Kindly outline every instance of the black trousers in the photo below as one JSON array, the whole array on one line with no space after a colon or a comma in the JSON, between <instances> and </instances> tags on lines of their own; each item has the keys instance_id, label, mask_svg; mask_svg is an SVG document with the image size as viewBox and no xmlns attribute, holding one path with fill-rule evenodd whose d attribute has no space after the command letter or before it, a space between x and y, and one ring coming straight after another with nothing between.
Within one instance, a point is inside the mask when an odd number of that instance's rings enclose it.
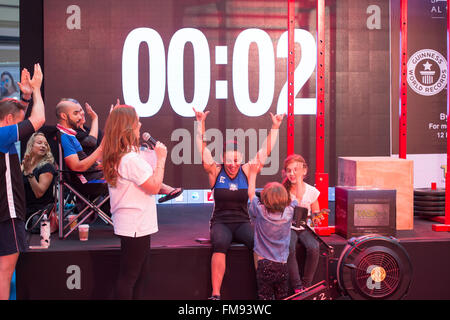
<instances>
[{"instance_id":1,"label":"black trousers","mask_svg":"<svg viewBox=\"0 0 450 320\"><path fill-rule=\"evenodd\" d=\"M142 299L146 299L145 294L149 284L150 278L149 266L150 262L150 245L151 241L150 234L146 236L134 238L132 237L119 236L121 240L120 267L119 273L115 288L115 298L121 300Z\"/></svg>"},{"instance_id":2,"label":"black trousers","mask_svg":"<svg viewBox=\"0 0 450 320\"><path fill-rule=\"evenodd\" d=\"M263 300L271 300L275 299L279 300L284 298L288 296L289 292L288 272L288 268L286 263L282 263L271 261L266 259L258 260L258 265L256 273L258 292L258 299Z\"/></svg>"}]
</instances>

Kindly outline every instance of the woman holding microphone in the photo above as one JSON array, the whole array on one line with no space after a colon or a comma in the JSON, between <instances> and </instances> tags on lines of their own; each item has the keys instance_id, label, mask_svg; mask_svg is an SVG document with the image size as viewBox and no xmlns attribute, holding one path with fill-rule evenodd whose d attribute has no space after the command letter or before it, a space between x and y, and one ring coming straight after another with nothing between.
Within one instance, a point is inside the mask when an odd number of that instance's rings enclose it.
<instances>
[{"instance_id":1,"label":"woman holding microphone","mask_svg":"<svg viewBox=\"0 0 450 320\"><path fill-rule=\"evenodd\" d=\"M155 196L161 188L164 174L164 168L168 149L158 141L154 149L157 159L155 169L139 154L139 145L141 123L134 108L126 105L118 105L111 112L106 123L104 137L101 144L103 148L103 166L104 176L108 184L114 232L121 240L120 270L115 289L115 299L138 299L143 298L143 290L148 284L149 277L150 245L150 236L158 231Z\"/></svg>"}]
</instances>

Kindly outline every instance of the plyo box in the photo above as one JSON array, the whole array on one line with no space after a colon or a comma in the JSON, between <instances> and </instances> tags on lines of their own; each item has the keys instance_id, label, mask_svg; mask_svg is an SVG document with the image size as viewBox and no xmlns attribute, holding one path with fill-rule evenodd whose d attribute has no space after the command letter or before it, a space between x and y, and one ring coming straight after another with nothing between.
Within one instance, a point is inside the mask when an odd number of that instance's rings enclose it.
<instances>
[{"instance_id":1,"label":"plyo box","mask_svg":"<svg viewBox=\"0 0 450 320\"><path fill-rule=\"evenodd\" d=\"M395 236L396 230L396 190L373 189L362 187L342 187L336 186L336 200L335 223L336 233L348 239L352 237L370 234L378 234L386 236Z\"/></svg>"},{"instance_id":2,"label":"plyo box","mask_svg":"<svg viewBox=\"0 0 450 320\"><path fill-rule=\"evenodd\" d=\"M396 230L412 230L414 221L413 206L414 189L413 176L413 160L402 159L393 157L339 157L338 162L338 186L362 186L389 190L396 189Z\"/></svg>"}]
</instances>

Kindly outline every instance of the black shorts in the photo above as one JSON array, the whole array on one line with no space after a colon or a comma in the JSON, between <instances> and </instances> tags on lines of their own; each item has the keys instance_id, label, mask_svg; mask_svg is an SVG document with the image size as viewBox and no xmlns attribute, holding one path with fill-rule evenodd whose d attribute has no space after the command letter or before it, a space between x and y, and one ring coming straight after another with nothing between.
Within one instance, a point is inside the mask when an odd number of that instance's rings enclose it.
<instances>
[{"instance_id":1,"label":"black shorts","mask_svg":"<svg viewBox=\"0 0 450 320\"><path fill-rule=\"evenodd\" d=\"M241 223L213 223L210 230L210 237L214 254L215 253L224 253L226 254L232 242L243 243L248 249L253 250L254 242L254 231L253 227L250 222L243 222Z\"/></svg>"},{"instance_id":2,"label":"black shorts","mask_svg":"<svg viewBox=\"0 0 450 320\"><path fill-rule=\"evenodd\" d=\"M9 219L0 223L0 256L4 256L12 254L19 252L25 252L27 249L27 241L26 236L25 225L23 221L19 219Z\"/></svg>"}]
</instances>

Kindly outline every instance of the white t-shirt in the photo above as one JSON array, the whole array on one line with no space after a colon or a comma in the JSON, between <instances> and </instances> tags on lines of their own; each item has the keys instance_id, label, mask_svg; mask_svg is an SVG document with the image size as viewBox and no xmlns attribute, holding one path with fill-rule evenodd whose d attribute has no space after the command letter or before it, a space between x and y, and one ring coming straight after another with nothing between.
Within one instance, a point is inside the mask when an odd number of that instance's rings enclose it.
<instances>
[{"instance_id":1,"label":"white t-shirt","mask_svg":"<svg viewBox=\"0 0 450 320\"><path fill-rule=\"evenodd\" d=\"M299 207L303 207L308 209L308 222L307 220L308 225L311 225L311 219L310 221L311 213L311 206L318 198L320 194L320 191L314 187L306 183L304 183L305 187L305 191L301 200L299 203ZM291 199L291 201L295 200L299 201L298 200L295 195L296 194L290 193Z\"/></svg>"},{"instance_id":2,"label":"white t-shirt","mask_svg":"<svg viewBox=\"0 0 450 320\"><path fill-rule=\"evenodd\" d=\"M155 195L147 195L139 186L145 182L149 177L153 175L153 170L150 164L138 153L134 152L130 152L123 156L118 167L118 177L116 187L112 187L108 184L110 199L111 211L115 234L123 236L134 237L140 237L155 233L158 231L157 217Z\"/></svg>"}]
</instances>

